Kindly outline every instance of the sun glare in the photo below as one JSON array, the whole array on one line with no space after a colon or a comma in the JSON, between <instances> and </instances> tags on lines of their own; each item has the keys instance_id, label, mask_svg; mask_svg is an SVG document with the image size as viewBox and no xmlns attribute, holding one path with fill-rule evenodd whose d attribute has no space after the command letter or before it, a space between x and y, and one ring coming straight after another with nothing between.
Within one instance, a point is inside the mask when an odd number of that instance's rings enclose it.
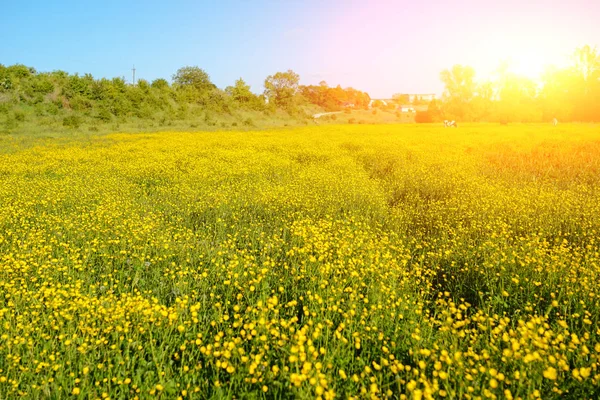
<instances>
[{"instance_id":1,"label":"sun glare","mask_svg":"<svg viewBox=\"0 0 600 400\"><path fill-rule=\"evenodd\" d=\"M481 70L483 74L496 75L503 64L507 66L508 71L535 81L539 81L543 73L548 66L553 65L557 66L564 65L568 58L559 43L548 41L540 37L529 39L524 35L517 35L513 36L497 36L490 40L486 41L485 51L480 57L480 67L475 70Z\"/></svg>"},{"instance_id":2,"label":"sun glare","mask_svg":"<svg viewBox=\"0 0 600 400\"><path fill-rule=\"evenodd\" d=\"M508 59L509 70L514 73L528 78L534 80L539 80L545 68L552 63L548 58L542 55L533 53L528 54L521 54L512 58Z\"/></svg>"}]
</instances>

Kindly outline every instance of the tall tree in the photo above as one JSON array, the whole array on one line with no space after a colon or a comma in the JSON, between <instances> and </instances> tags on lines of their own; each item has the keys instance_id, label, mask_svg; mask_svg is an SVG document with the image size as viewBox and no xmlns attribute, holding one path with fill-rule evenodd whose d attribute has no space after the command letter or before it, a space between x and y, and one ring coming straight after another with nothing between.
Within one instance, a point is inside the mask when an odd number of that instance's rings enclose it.
<instances>
[{"instance_id":1,"label":"tall tree","mask_svg":"<svg viewBox=\"0 0 600 400\"><path fill-rule=\"evenodd\" d=\"M577 99L574 114L575 119L585 121L596 121L600 120L600 56L596 48L586 45L575 50L573 56L573 68L576 78L574 88Z\"/></svg>"},{"instance_id":2,"label":"tall tree","mask_svg":"<svg viewBox=\"0 0 600 400\"><path fill-rule=\"evenodd\" d=\"M228 86L225 90L226 93L230 95L233 99L239 103L246 103L250 102L254 95L250 90L250 86L241 78L240 78L235 82L234 86Z\"/></svg>"},{"instance_id":3,"label":"tall tree","mask_svg":"<svg viewBox=\"0 0 600 400\"><path fill-rule=\"evenodd\" d=\"M211 82L209 74L202 69L196 66L187 66L179 69L173 76L173 82L177 85L183 88L191 88L199 92L205 92L217 87Z\"/></svg>"},{"instance_id":4,"label":"tall tree","mask_svg":"<svg viewBox=\"0 0 600 400\"><path fill-rule=\"evenodd\" d=\"M440 77L446 88L444 93L445 105L445 112L450 117L454 119L469 120L471 117L470 103L474 96L476 87L474 79L476 73L471 66L454 65L450 70L445 70L440 73Z\"/></svg>"},{"instance_id":5,"label":"tall tree","mask_svg":"<svg viewBox=\"0 0 600 400\"><path fill-rule=\"evenodd\" d=\"M288 72L278 72L275 74L267 77L264 83L265 90L264 95L278 107L287 108L291 107L293 104L293 100L299 89L299 82L300 78L298 74L291 70L286 71Z\"/></svg>"},{"instance_id":6,"label":"tall tree","mask_svg":"<svg viewBox=\"0 0 600 400\"><path fill-rule=\"evenodd\" d=\"M588 44L584 46L576 49L573 55L574 66L576 71L586 83L599 78L600 68L600 55L599 55L596 47L591 48Z\"/></svg>"}]
</instances>

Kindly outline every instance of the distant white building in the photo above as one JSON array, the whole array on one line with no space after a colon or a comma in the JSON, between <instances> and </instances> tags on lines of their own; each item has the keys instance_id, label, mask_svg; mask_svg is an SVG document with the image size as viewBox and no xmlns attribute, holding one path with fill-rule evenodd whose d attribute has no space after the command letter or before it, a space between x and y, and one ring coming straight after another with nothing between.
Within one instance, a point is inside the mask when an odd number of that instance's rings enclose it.
<instances>
[{"instance_id":1,"label":"distant white building","mask_svg":"<svg viewBox=\"0 0 600 400\"><path fill-rule=\"evenodd\" d=\"M417 100L428 102L429 102L436 99L436 94L408 94L408 99L411 103Z\"/></svg>"},{"instance_id":2,"label":"distant white building","mask_svg":"<svg viewBox=\"0 0 600 400\"><path fill-rule=\"evenodd\" d=\"M392 99L371 99L368 106L370 108L372 108L373 103L375 103L377 101L381 102L384 106L387 106L387 103L390 101L392 101Z\"/></svg>"},{"instance_id":3,"label":"distant white building","mask_svg":"<svg viewBox=\"0 0 600 400\"><path fill-rule=\"evenodd\" d=\"M385 107L388 103L392 104L396 103L397 104L401 101L411 103L418 101L425 103L428 103L438 98L436 94L426 93L428 94L403 94L404 99L400 98L384 99L371 99L369 103L369 108L372 108L374 102L378 101L382 103ZM413 108L413 112L415 112Z\"/></svg>"}]
</instances>

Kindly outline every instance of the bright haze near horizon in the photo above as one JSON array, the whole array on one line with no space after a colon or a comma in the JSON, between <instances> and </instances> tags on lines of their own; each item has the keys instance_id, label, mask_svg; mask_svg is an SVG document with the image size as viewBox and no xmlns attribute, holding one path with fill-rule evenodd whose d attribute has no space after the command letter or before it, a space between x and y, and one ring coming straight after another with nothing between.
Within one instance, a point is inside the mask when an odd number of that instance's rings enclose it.
<instances>
[{"instance_id":1,"label":"bright haze near horizon","mask_svg":"<svg viewBox=\"0 0 600 400\"><path fill-rule=\"evenodd\" d=\"M170 78L179 67L196 65L206 70L217 87L225 88L241 76L257 94L263 91L263 82L267 75L291 69L301 75L301 84L316 84L324 80L331 86L351 87L368 92L372 98L389 98L395 93L441 93L444 87L439 78L440 71L456 64L471 65L475 70L477 79L490 79L502 60L509 61L514 72L536 79L547 64L565 66L575 48L588 44L595 47L600 39L600 0L543 1L488 0L422 1L339 1L335 0L243 1L94 1L25 1L3 3L0 30L0 63L7 65L19 63L44 71L62 70L72 73L90 73L96 77L123 77L130 82L132 78L132 65L136 66L136 79Z\"/></svg>"}]
</instances>

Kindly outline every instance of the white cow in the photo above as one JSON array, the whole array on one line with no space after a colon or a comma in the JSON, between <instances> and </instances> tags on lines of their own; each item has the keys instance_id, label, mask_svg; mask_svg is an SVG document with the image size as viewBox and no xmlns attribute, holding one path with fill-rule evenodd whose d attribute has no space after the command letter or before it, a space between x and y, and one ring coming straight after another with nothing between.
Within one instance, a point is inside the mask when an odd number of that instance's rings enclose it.
<instances>
[{"instance_id":1,"label":"white cow","mask_svg":"<svg viewBox=\"0 0 600 400\"><path fill-rule=\"evenodd\" d=\"M452 127L457 128L458 126L456 122L457 121L451 120L444 120L444 126L447 127Z\"/></svg>"}]
</instances>

